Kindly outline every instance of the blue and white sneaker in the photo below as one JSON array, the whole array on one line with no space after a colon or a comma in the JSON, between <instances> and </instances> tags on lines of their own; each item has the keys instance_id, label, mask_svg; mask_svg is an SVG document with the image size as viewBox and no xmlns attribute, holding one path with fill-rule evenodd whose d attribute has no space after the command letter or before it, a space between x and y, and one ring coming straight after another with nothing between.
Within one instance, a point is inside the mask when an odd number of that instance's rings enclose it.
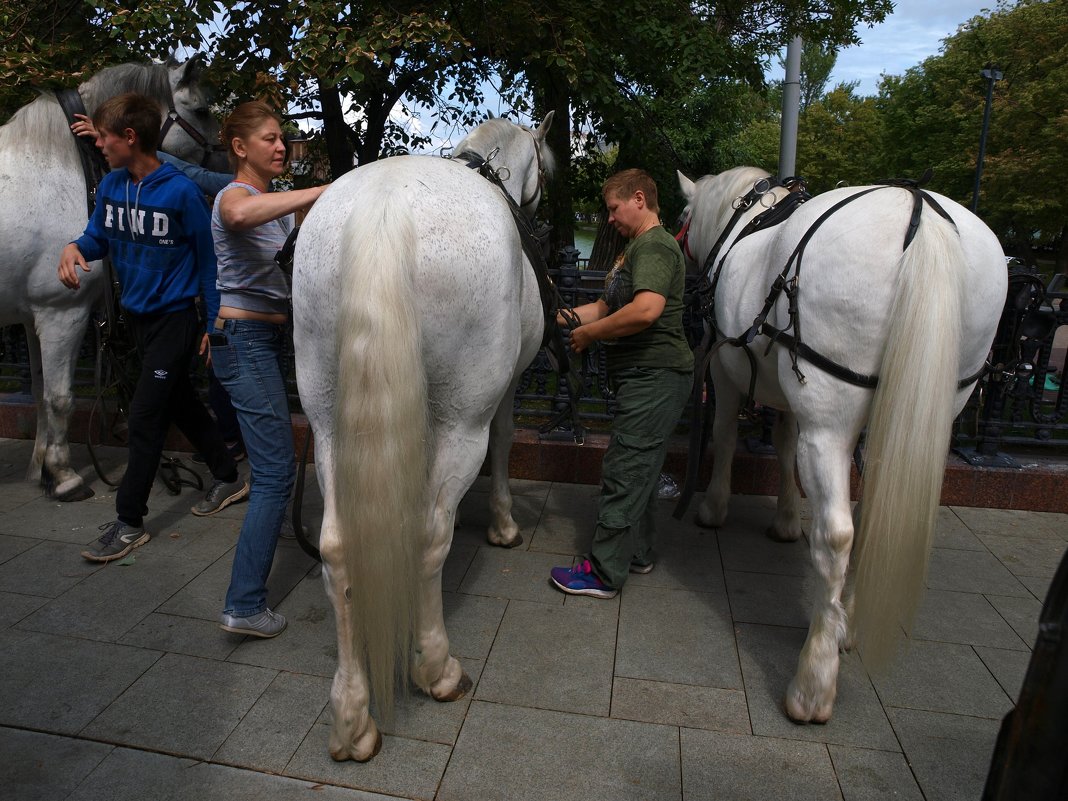
<instances>
[{"instance_id":1,"label":"blue and white sneaker","mask_svg":"<svg viewBox=\"0 0 1068 801\"><path fill-rule=\"evenodd\" d=\"M592 565L588 559L584 559L578 564L572 567L556 567L551 570L551 582L559 589L568 594L589 596L602 599L609 599L617 596L618 590L607 585L593 572Z\"/></svg>"}]
</instances>

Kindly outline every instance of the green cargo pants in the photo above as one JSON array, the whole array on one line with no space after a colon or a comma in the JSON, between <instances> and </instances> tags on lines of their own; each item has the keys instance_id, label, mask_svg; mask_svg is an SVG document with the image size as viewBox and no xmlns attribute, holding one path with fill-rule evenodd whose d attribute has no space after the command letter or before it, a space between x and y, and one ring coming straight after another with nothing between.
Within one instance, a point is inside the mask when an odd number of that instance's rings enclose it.
<instances>
[{"instance_id":1,"label":"green cargo pants","mask_svg":"<svg viewBox=\"0 0 1068 801\"><path fill-rule=\"evenodd\" d=\"M650 559L655 537L654 509L655 495L669 439L680 418L692 384L692 374L659 368L634 367L621 370L614 375L617 405L610 441L602 465L602 479L598 519L590 559L596 574L610 587L621 588L626 580L632 560L646 561Z\"/></svg>"}]
</instances>

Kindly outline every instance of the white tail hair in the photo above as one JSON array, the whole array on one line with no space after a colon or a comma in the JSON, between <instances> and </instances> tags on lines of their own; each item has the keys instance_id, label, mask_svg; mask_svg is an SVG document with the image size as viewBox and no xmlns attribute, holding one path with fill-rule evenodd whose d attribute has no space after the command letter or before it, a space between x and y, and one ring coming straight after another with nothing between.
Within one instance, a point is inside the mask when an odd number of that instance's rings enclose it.
<instances>
[{"instance_id":1,"label":"white tail hair","mask_svg":"<svg viewBox=\"0 0 1068 801\"><path fill-rule=\"evenodd\" d=\"M372 209L360 207L349 216L344 228L338 328L339 373L335 415L335 491L344 560L350 584L345 590L353 618L353 654L366 664L373 697L385 718L390 718L397 683L407 689L417 618L418 559L425 536L425 499L427 476L428 413L425 370L421 350L421 333L413 277L417 246L414 225L408 207L390 195Z\"/></svg>"},{"instance_id":2,"label":"white tail hair","mask_svg":"<svg viewBox=\"0 0 1068 801\"><path fill-rule=\"evenodd\" d=\"M958 234L952 224L929 209L922 216L916 235L899 262L897 293L890 312L890 328L869 423L860 522L855 550L855 601L852 623L866 666L877 669L888 664L899 640L899 626L910 629L923 593L950 437L960 368L963 254Z\"/></svg>"}]
</instances>

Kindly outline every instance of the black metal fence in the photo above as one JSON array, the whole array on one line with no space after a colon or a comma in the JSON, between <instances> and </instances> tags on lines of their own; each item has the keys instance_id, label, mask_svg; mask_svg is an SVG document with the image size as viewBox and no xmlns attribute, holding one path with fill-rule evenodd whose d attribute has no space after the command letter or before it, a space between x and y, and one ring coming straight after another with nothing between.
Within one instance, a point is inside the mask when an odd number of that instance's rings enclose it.
<instances>
[{"instance_id":1,"label":"black metal fence","mask_svg":"<svg viewBox=\"0 0 1068 801\"><path fill-rule=\"evenodd\" d=\"M991 355L991 371L979 384L955 425L953 447L966 459L977 464L1015 464L1004 450L1033 445L1068 458L1068 395L1064 386L1068 317L1068 286L1060 275L1046 286L1034 270L1018 265L1009 265L1010 290ZM567 387L560 384L544 350L522 376L515 399L515 414L518 426L541 427L568 406ZM583 384L579 420L592 430L607 429L613 410L613 396L607 380L603 351L598 349L573 359ZM605 272L589 270L573 249L565 249L550 272L564 300L572 306L595 301L603 290ZM20 325L0 328L0 393L30 393L29 372L25 335ZM75 381L75 394L86 398L93 395L96 339L91 328L84 342ZM766 413L756 425L744 423L742 434L754 449L767 449L773 415ZM571 439L570 422L566 418L560 426L542 435L549 439ZM685 323L692 342L700 337L701 324L688 310ZM291 409L301 410L292 368L288 374ZM688 292L696 286L696 278L688 279ZM680 431L686 428L686 417L680 421Z\"/></svg>"}]
</instances>

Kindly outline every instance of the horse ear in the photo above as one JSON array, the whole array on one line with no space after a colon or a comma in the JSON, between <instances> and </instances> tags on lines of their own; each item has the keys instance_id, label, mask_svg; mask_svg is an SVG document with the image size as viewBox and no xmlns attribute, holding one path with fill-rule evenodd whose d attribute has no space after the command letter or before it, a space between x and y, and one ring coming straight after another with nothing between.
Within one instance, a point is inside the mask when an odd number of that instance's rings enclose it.
<instances>
[{"instance_id":1,"label":"horse ear","mask_svg":"<svg viewBox=\"0 0 1068 801\"><path fill-rule=\"evenodd\" d=\"M677 174L680 190L687 201L692 200L696 184L681 172L677 170Z\"/></svg>"},{"instance_id":2,"label":"horse ear","mask_svg":"<svg viewBox=\"0 0 1068 801\"><path fill-rule=\"evenodd\" d=\"M496 116L492 110L487 110L487 116L486 118L487 120L496 118Z\"/></svg>"},{"instance_id":3,"label":"horse ear","mask_svg":"<svg viewBox=\"0 0 1068 801\"><path fill-rule=\"evenodd\" d=\"M204 54L197 53L184 63L174 65L174 69L179 71L177 82L175 84L175 88L197 82L204 67Z\"/></svg>"},{"instance_id":4,"label":"horse ear","mask_svg":"<svg viewBox=\"0 0 1068 801\"><path fill-rule=\"evenodd\" d=\"M544 141L551 124L555 111L551 110L547 114L537 129L536 133L537 137L540 141Z\"/></svg>"}]
</instances>

